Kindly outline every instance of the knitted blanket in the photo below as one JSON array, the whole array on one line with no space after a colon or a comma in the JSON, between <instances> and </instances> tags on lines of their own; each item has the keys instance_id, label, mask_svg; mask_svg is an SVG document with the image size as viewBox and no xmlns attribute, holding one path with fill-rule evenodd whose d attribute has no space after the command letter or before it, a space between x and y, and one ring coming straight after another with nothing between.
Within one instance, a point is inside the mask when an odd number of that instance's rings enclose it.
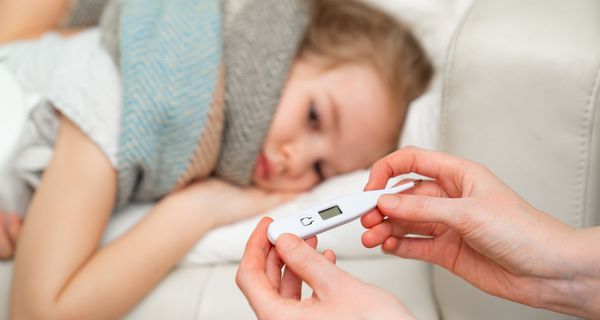
<instances>
[{"instance_id":1,"label":"knitted blanket","mask_svg":"<svg viewBox=\"0 0 600 320\"><path fill-rule=\"evenodd\" d=\"M101 23L106 48L120 65L124 97L118 160L119 189L117 207L132 201L145 201L156 200L168 193L193 181L215 174L229 181L242 185L249 183L255 160L264 139L307 21L306 3L302 0L221 0L111 0L105 8Z\"/></svg>"}]
</instances>

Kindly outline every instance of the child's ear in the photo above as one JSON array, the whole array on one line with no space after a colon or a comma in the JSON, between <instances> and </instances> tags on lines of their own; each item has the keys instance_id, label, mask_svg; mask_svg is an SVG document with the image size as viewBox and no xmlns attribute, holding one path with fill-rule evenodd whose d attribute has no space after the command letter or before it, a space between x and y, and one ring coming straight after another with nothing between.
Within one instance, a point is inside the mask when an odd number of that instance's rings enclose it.
<instances>
[{"instance_id":1,"label":"child's ear","mask_svg":"<svg viewBox=\"0 0 600 320\"><path fill-rule=\"evenodd\" d=\"M416 99L426 92L429 87L430 83L435 71L433 66L431 62L424 52L419 56L417 57L414 63L412 63L408 73L407 73L410 78L408 82L406 93L408 103L409 103Z\"/></svg>"}]
</instances>

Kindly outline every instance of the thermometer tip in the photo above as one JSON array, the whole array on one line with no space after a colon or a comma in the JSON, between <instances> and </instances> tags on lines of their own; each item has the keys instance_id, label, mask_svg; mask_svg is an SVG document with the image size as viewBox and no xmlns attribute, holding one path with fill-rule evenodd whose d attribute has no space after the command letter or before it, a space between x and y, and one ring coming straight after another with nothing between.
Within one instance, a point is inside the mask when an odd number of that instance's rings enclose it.
<instances>
[{"instance_id":1,"label":"thermometer tip","mask_svg":"<svg viewBox=\"0 0 600 320\"><path fill-rule=\"evenodd\" d=\"M414 187L415 186L420 183L423 182L423 179L417 179L419 180L414 180L413 183Z\"/></svg>"}]
</instances>

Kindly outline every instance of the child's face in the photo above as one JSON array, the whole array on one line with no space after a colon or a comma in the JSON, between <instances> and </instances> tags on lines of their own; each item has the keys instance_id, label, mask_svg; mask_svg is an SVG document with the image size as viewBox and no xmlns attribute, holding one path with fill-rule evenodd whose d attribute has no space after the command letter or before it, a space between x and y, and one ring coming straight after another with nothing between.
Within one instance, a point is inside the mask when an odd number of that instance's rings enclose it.
<instances>
[{"instance_id":1,"label":"child's face","mask_svg":"<svg viewBox=\"0 0 600 320\"><path fill-rule=\"evenodd\" d=\"M364 64L346 64L330 69L324 70L311 60L297 59L293 66L264 144L258 156L252 178L255 185L268 190L293 191L305 191L322 180L346 172L367 167L390 151L396 145L397 134L404 116L404 111L393 105L384 85L374 68Z\"/></svg>"}]
</instances>

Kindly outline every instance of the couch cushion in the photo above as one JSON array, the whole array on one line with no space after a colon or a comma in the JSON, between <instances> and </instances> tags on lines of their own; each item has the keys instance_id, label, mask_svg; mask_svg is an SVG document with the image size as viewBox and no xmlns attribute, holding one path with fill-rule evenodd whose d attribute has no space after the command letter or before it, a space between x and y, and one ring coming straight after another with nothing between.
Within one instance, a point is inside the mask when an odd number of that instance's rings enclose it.
<instances>
[{"instance_id":1,"label":"couch cushion","mask_svg":"<svg viewBox=\"0 0 600 320\"><path fill-rule=\"evenodd\" d=\"M219 264L213 265L175 268L167 277L127 315L126 319L132 320L173 319L255 319L255 315L235 283L235 276L238 264ZM430 320L438 319L437 310L431 287L430 266L421 262L385 256L375 258L363 259L338 260L338 265L350 273L367 282L383 288L398 297L419 319ZM12 270L12 263L0 261L0 319L8 319L8 308L10 281ZM310 290L304 287L303 296L310 296Z\"/></svg>"},{"instance_id":2,"label":"couch cushion","mask_svg":"<svg viewBox=\"0 0 600 320\"><path fill-rule=\"evenodd\" d=\"M235 284L236 264L222 264L224 265L187 268L180 268L176 270L168 277L130 313L127 319L131 320L142 319L255 319L255 316L243 295ZM415 314L418 319L438 319L437 310L430 285L429 266L420 262L382 256L375 259L364 259L341 260L337 262L339 266L365 281L386 289L396 296ZM307 297L311 293L309 288L305 287L302 296Z\"/></svg>"}]
</instances>

